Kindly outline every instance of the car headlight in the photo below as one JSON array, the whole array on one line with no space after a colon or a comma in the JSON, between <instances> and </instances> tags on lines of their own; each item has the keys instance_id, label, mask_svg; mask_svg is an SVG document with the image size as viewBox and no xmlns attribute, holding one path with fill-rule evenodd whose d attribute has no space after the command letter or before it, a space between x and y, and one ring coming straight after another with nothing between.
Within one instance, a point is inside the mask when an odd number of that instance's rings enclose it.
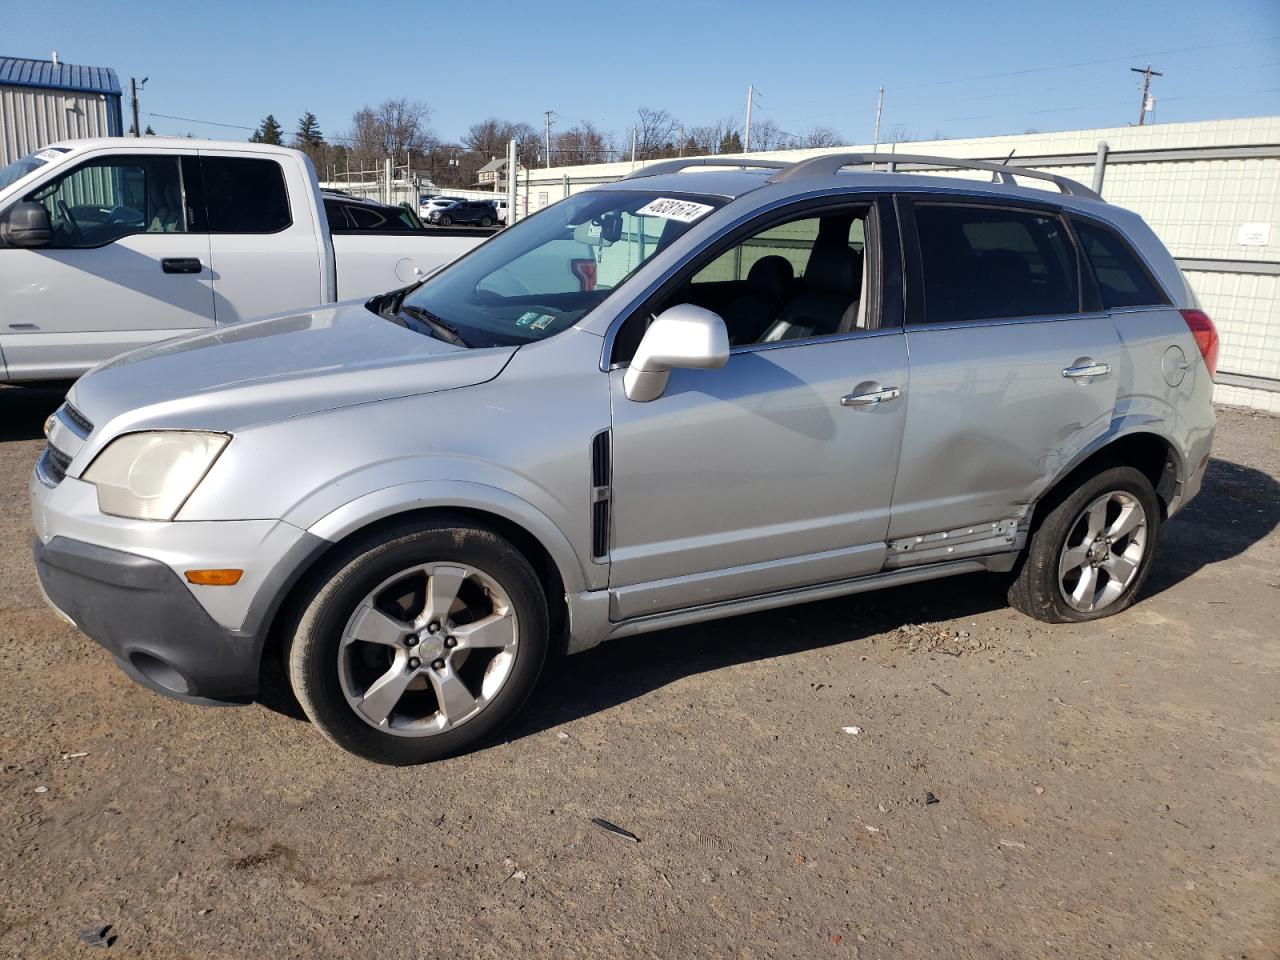
<instances>
[{"instance_id":1,"label":"car headlight","mask_svg":"<svg viewBox=\"0 0 1280 960\"><path fill-rule=\"evenodd\" d=\"M82 476L83 481L96 485L99 508L105 514L136 519L171 520L204 477L231 438L225 434L178 431L151 431L124 435L112 441L94 460Z\"/></svg>"}]
</instances>

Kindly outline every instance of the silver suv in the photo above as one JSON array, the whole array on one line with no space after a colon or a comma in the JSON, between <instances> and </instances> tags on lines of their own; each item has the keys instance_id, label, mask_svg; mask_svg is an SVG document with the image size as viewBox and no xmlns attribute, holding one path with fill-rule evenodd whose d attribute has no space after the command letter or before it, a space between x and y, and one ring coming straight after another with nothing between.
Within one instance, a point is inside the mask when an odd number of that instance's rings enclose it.
<instances>
[{"instance_id":1,"label":"silver suv","mask_svg":"<svg viewBox=\"0 0 1280 960\"><path fill-rule=\"evenodd\" d=\"M1028 169L919 157L842 154L786 165L728 161L673 161L571 197L515 225L415 286L380 297L225 327L127 354L84 376L46 426L49 440L31 481L38 575L53 606L115 656L124 672L154 690L195 703L250 700L266 655L282 654L296 698L326 737L368 760L409 765L460 751L491 735L518 711L550 656L621 636L984 569L1007 577L1011 604L1045 622L1088 621L1126 609L1144 584L1161 524L1198 493L1215 429L1210 396L1218 339L1168 252L1138 216L1106 204L1081 184ZM980 169L991 181L925 175L927 166Z\"/></svg>"}]
</instances>

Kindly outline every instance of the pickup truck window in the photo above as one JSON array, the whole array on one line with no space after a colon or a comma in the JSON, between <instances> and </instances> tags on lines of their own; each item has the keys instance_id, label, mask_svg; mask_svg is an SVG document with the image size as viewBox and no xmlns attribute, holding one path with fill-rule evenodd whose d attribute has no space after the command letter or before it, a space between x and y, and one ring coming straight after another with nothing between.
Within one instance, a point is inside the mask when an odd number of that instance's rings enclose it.
<instances>
[{"instance_id":1,"label":"pickup truck window","mask_svg":"<svg viewBox=\"0 0 1280 960\"><path fill-rule=\"evenodd\" d=\"M201 160L210 232L224 234L267 234L279 232L292 224L288 196L281 166L273 160L242 157L203 156Z\"/></svg>"},{"instance_id":2,"label":"pickup truck window","mask_svg":"<svg viewBox=\"0 0 1280 960\"><path fill-rule=\"evenodd\" d=\"M53 228L53 249L98 247L135 233L187 233L181 176L178 157L117 155L88 161L30 194L27 198L45 205Z\"/></svg>"},{"instance_id":3,"label":"pickup truck window","mask_svg":"<svg viewBox=\"0 0 1280 960\"><path fill-rule=\"evenodd\" d=\"M686 194L671 195L637 190L590 190L557 203L495 235L469 254L429 278L405 297L403 307L419 314L428 314L455 330L464 343L471 347L520 344L548 338L578 322L654 255L724 203L723 198Z\"/></svg>"}]
</instances>

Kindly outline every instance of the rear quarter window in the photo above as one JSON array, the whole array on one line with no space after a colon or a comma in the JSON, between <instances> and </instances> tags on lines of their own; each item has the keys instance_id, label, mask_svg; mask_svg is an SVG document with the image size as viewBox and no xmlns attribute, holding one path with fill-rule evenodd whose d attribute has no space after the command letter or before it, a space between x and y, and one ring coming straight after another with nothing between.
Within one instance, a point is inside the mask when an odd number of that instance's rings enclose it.
<instances>
[{"instance_id":1,"label":"rear quarter window","mask_svg":"<svg viewBox=\"0 0 1280 960\"><path fill-rule=\"evenodd\" d=\"M1099 225L1080 220L1073 220L1072 224L1095 278L1105 309L1167 304L1168 300L1126 241L1110 230Z\"/></svg>"}]
</instances>

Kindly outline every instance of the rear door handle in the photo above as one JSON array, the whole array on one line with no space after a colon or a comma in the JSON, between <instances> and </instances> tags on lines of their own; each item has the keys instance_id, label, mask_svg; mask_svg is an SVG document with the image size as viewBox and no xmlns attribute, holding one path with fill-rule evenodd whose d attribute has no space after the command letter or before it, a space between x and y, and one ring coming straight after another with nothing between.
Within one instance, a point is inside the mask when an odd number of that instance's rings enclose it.
<instances>
[{"instance_id":1,"label":"rear door handle","mask_svg":"<svg viewBox=\"0 0 1280 960\"><path fill-rule=\"evenodd\" d=\"M199 274L203 269L201 261L197 258L163 258L162 263L162 268L165 273L176 274Z\"/></svg>"},{"instance_id":2,"label":"rear door handle","mask_svg":"<svg viewBox=\"0 0 1280 960\"><path fill-rule=\"evenodd\" d=\"M886 401L895 399L900 396L900 389L896 387L889 387L876 389L863 393L855 393L847 395L841 398L841 405L848 407L864 407L876 405Z\"/></svg>"},{"instance_id":3,"label":"rear door handle","mask_svg":"<svg viewBox=\"0 0 1280 960\"><path fill-rule=\"evenodd\" d=\"M1110 372L1111 368L1109 364L1103 363L1087 362L1062 369L1062 377L1072 379L1085 379L1104 376Z\"/></svg>"}]
</instances>

